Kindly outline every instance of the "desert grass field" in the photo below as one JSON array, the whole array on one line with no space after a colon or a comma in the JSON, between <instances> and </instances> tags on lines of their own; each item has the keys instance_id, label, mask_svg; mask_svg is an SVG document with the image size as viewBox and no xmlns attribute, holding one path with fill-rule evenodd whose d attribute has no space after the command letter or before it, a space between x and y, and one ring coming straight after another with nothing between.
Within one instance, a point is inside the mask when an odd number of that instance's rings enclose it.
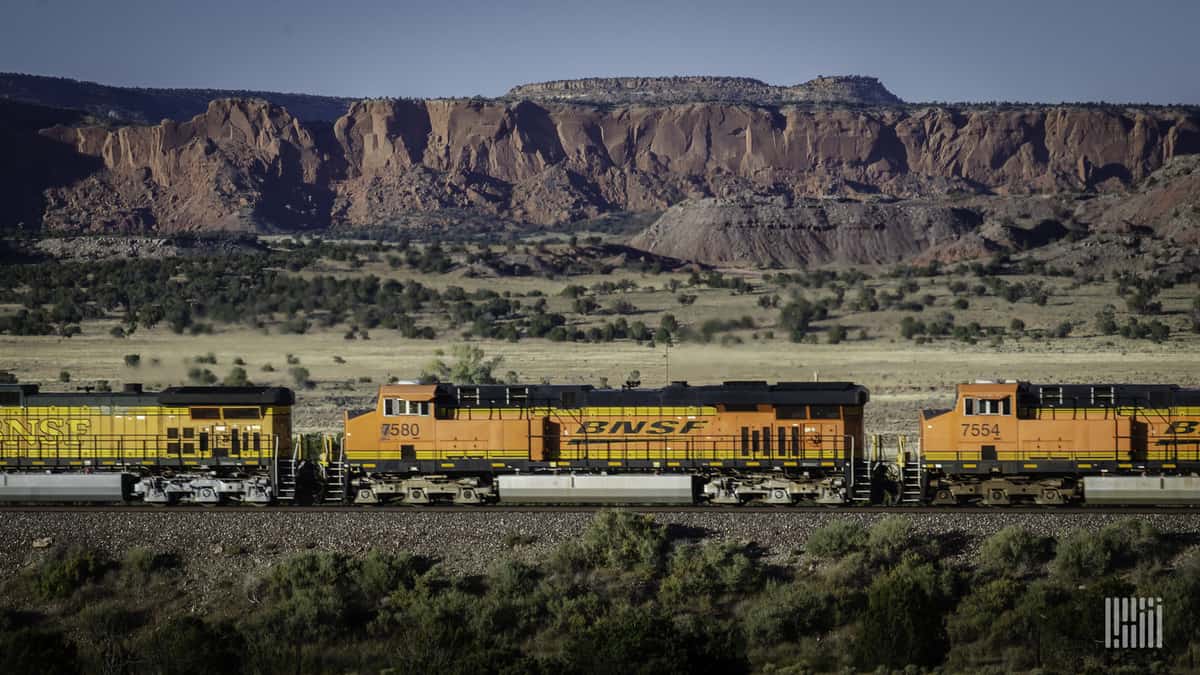
<instances>
[{"instance_id":1,"label":"desert grass field","mask_svg":"<svg viewBox=\"0 0 1200 675\"><path fill-rule=\"evenodd\" d=\"M477 291L493 291L520 304L522 313L544 301L544 311L562 314L571 332L600 328L619 319L657 329L668 313L693 332L671 345L649 341L558 341L527 337L515 343L472 337L470 323L455 323L447 303L429 302L410 318L435 331L436 339L408 339L392 328L372 328L365 340L352 317L326 328L320 311L307 314L303 334L284 332L285 315L247 316L261 326L216 323L197 335L174 333L163 324L119 338L120 316L84 320L75 337L0 335L0 370L53 391L137 382L153 388L200 382L194 375L206 369L208 381L224 379L238 366L254 384L301 386L296 424L300 431L338 431L344 410L370 405L381 382L418 379L434 359L465 341L502 360L493 375L504 380L621 386L635 370L643 387L657 387L676 379L702 384L734 380L845 380L863 384L873 392L867 419L873 432L915 434L918 410L951 405L956 384L979 379L1013 379L1052 383L1170 383L1200 387L1200 333L1195 332L1197 284L1180 282L1154 291L1155 311L1137 316L1114 278L1009 273L991 278L964 265L930 276L866 267L855 281L846 277L814 284L766 270L721 269L717 279L739 280L741 288L722 287L687 271L655 273L626 265L609 273L568 276L481 276L462 266L442 274L391 265L378 253L341 259L322 257L295 274L349 279L370 276L419 283L445 297L453 286L482 303ZM803 342L793 342L781 321L781 308L798 298L830 307L827 318L814 317ZM1157 342L1104 333L1097 318L1105 310L1116 323L1162 321L1171 335ZM973 327L970 337L901 335L905 319ZM1005 298L1005 285L1041 289L1043 300ZM883 300L874 311L863 307L862 297L869 293ZM740 322L707 333L701 327L715 320ZM845 329L842 342L830 344L836 326ZM592 309L580 311L576 297L592 300ZM0 305L0 314L15 313L20 304Z\"/></svg>"},{"instance_id":2,"label":"desert grass field","mask_svg":"<svg viewBox=\"0 0 1200 675\"><path fill-rule=\"evenodd\" d=\"M827 344L797 344L783 339L751 341L736 345L692 344L646 346L627 341L608 343L562 343L529 339L517 343L471 340L490 356L503 357L495 373L501 376L513 370L523 382L583 383L620 385L636 369L643 386L660 386L673 379L705 384L731 380L850 380L867 386L873 394L868 418L873 432L915 434L917 412L924 407L943 407L952 404L955 384L976 379L1016 379L1043 382L1140 382L1200 386L1200 353L1192 341L1159 343L1105 336L1036 341L1009 340L997 346L946 342L918 345L901 338ZM369 340L345 340L337 329L300 335L276 335L242 328L209 335L181 336L164 329L142 330L128 338L114 339L98 328L72 338L0 336L0 368L49 389L72 390L106 380L115 389L130 381L156 388L187 383L187 370L196 367L196 357L215 356L216 364L201 364L223 378L240 358L251 382L294 386L289 367L306 368L316 387L299 393L298 429L305 431L337 431L343 409L369 405L378 385L392 379L415 380L440 351L462 340L407 340L382 330ZM125 365L125 355L139 355L138 367ZM70 383L58 382L61 371L70 373Z\"/></svg>"}]
</instances>

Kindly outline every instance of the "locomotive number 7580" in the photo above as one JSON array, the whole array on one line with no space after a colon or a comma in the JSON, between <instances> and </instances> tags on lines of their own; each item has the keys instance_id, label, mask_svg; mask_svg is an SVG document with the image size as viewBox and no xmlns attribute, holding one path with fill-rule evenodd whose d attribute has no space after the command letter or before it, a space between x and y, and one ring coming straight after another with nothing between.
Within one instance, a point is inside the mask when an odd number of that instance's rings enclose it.
<instances>
[{"instance_id":1,"label":"locomotive number 7580","mask_svg":"<svg viewBox=\"0 0 1200 675\"><path fill-rule=\"evenodd\" d=\"M381 424L381 438L394 437L414 437L419 436L420 432L419 424L415 423L406 423L402 424Z\"/></svg>"}]
</instances>

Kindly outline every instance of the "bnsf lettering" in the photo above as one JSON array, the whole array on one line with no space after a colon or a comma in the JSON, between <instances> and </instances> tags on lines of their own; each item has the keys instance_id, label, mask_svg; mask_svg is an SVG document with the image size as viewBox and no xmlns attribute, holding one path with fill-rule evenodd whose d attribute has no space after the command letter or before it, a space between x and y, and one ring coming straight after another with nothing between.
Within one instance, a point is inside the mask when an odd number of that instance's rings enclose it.
<instances>
[{"instance_id":1,"label":"bnsf lettering","mask_svg":"<svg viewBox=\"0 0 1200 675\"><path fill-rule=\"evenodd\" d=\"M10 419L5 421L0 427L0 437L6 437L16 439L35 440L39 437L50 436L75 436L88 434L90 430L90 424L88 420L66 420L46 418L38 420L28 420Z\"/></svg>"},{"instance_id":2,"label":"bnsf lettering","mask_svg":"<svg viewBox=\"0 0 1200 675\"><path fill-rule=\"evenodd\" d=\"M707 421L690 420L683 422L675 420L659 420L648 424L644 422L616 421L611 422L603 421L589 421L582 423L575 433L581 435L605 434L610 435L638 434L643 433L648 435L687 434L703 428Z\"/></svg>"},{"instance_id":3,"label":"bnsf lettering","mask_svg":"<svg viewBox=\"0 0 1200 675\"><path fill-rule=\"evenodd\" d=\"M1165 433L1170 434L1189 434L1195 432L1200 423L1196 421L1176 421L1168 425Z\"/></svg>"}]
</instances>

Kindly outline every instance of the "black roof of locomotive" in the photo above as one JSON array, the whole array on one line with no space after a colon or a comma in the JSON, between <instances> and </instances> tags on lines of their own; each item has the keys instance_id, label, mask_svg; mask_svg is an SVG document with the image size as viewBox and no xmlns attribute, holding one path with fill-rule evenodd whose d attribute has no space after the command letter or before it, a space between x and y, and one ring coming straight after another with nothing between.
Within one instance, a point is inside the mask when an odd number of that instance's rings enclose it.
<instances>
[{"instance_id":1,"label":"black roof of locomotive","mask_svg":"<svg viewBox=\"0 0 1200 675\"><path fill-rule=\"evenodd\" d=\"M173 406L202 405L293 405L295 398L291 389L280 387L171 387L158 392L140 390L140 385L128 385L125 390L110 392L85 391L69 392L41 392L38 385L19 384L15 385L0 385L0 395L9 394L7 404L29 406L152 406L156 405Z\"/></svg>"},{"instance_id":2,"label":"black roof of locomotive","mask_svg":"<svg viewBox=\"0 0 1200 675\"><path fill-rule=\"evenodd\" d=\"M663 388L598 389L590 385L463 385L439 384L436 399L462 407L524 407L530 405L548 405L562 407L603 406L711 406L720 404L825 405L862 406L870 399L866 387L848 382L781 382L771 385L764 381L732 381L717 385L690 386L685 382L674 382Z\"/></svg>"},{"instance_id":3,"label":"black roof of locomotive","mask_svg":"<svg viewBox=\"0 0 1200 675\"><path fill-rule=\"evenodd\" d=\"M1040 407L1098 407L1121 406L1159 407L1200 405L1200 389L1185 388L1171 384L1113 384L1107 383L1085 384L1039 384L1023 382L1018 386L1019 404ZM1107 396L1107 391L1111 386L1113 394L1111 402ZM1061 390L1061 403L1058 395Z\"/></svg>"}]
</instances>

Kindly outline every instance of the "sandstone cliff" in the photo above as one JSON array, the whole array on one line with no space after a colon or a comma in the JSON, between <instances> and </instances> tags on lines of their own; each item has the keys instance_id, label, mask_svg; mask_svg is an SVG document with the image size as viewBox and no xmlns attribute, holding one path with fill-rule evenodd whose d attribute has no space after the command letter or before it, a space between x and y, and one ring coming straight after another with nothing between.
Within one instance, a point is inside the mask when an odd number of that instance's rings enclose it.
<instances>
[{"instance_id":1,"label":"sandstone cliff","mask_svg":"<svg viewBox=\"0 0 1200 675\"><path fill-rule=\"evenodd\" d=\"M1195 110L1058 107L965 110L933 107L860 110L790 106L765 107L725 103L599 107L552 103L450 100L357 102L331 126L301 123L286 110L260 100L215 100L204 113L187 122L113 128L55 127L40 134L98 167L81 179L47 186L42 222L52 229L116 231L207 229L286 229L387 224L417 211L459 206L535 223L562 223L614 210L661 211L686 199L758 194L799 198L826 195L921 198L955 192L1012 194L1118 190L1143 178L1175 156L1200 152L1200 113Z\"/></svg>"}]
</instances>

